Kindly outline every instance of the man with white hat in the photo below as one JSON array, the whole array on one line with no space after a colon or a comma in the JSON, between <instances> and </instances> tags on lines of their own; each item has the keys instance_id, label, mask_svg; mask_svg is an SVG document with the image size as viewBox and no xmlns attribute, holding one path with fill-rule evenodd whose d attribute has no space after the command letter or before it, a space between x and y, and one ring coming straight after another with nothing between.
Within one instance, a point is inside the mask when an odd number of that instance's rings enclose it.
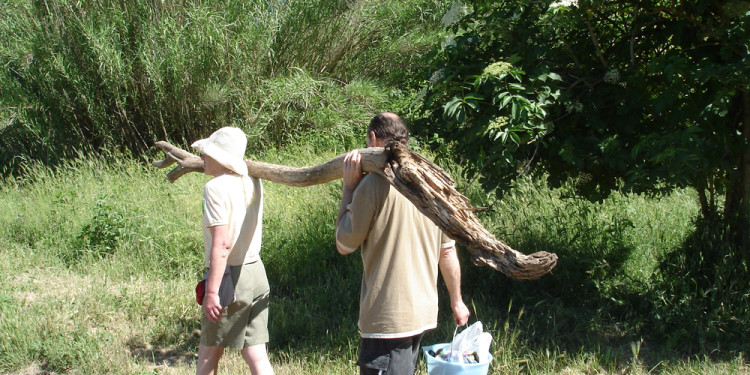
<instances>
[{"instance_id":1,"label":"man with white hat","mask_svg":"<svg viewBox=\"0 0 750 375\"><path fill-rule=\"evenodd\" d=\"M193 142L192 147L199 152L204 163L204 173L213 177L204 187L202 224L205 250L205 265L208 270L203 301L203 314L201 322L201 338L198 354L196 374L217 374L218 363L226 347L239 348L253 375L274 373L267 355L266 344L269 339L267 323L270 288L260 256L262 223L263 193L260 179L249 176L244 157L247 140L243 131L237 128L225 127L216 131L208 138ZM234 299L227 301L220 300L219 291L226 269L234 287Z\"/></svg>"}]
</instances>

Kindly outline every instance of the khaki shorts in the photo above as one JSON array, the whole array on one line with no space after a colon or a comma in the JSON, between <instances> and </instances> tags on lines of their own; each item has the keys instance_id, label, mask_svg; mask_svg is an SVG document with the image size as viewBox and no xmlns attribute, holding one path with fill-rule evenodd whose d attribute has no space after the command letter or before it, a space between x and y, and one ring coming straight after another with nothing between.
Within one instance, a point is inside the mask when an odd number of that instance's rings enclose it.
<instances>
[{"instance_id":1,"label":"khaki shorts","mask_svg":"<svg viewBox=\"0 0 750 375\"><path fill-rule=\"evenodd\" d=\"M270 340L267 325L270 288L262 261L258 261L240 266L231 266L232 279L235 285L236 301L227 306L225 316L217 323L212 322L203 314L201 321L201 337L200 344L207 346L231 347L239 349L250 346L266 343Z\"/></svg>"}]
</instances>

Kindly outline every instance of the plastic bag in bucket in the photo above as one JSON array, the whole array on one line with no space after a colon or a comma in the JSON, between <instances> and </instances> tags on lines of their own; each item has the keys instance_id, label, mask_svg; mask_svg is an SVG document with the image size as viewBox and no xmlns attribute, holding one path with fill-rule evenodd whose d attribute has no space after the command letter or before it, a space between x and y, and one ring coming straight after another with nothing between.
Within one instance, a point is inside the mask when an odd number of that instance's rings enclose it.
<instances>
[{"instance_id":1,"label":"plastic bag in bucket","mask_svg":"<svg viewBox=\"0 0 750 375\"><path fill-rule=\"evenodd\" d=\"M485 358L480 358L478 363L471 363L451 362L443 360L439 356L434 357L428 352L438 352L441 348L444 352L450 350L450 343L442 343L423 347L424 355L426 359L428 371L428 375L487 375L489 367L492 360L492 355L487 353Z\"/></svg>"}]
</instances>

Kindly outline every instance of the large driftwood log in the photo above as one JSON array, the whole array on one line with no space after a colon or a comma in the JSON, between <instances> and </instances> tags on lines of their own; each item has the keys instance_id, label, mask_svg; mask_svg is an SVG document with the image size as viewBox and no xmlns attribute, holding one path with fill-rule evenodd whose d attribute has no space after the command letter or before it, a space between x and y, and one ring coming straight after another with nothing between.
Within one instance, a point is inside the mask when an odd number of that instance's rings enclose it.
<instances>
[{"instance_id":1,"label":"large driftwood log","mask_svg":"<svg viewBox=\"0 0 750 375\"><path fill-rule=\"evenodd\" d=\"M467 198L455 189L455 182L443 170L420 155L395 142L386 148L389 155L388 164L383 170L383 174L395 188L414 203L421 212L427 216L453 239L467 246L473 257L473 262L477 265L487 265L511 277L518 279L536 279L551 271L557 263L557 255L542 251L527 255L513 249L486 230L474 213L474 209Z\"/></svg>"},{"instance_id":2,"label":"large driftwood log","mask_svg":"<svg viewBox=\"0 0 750 375\"><path fill-rule=\"evenodd\" d=\"M555 254L542 251L527 255L515 250L489 233L474 214L474 209L466 198L455 189L455 182L440 168L420 155L395 142L385 148L368 148L359 150L362 156L362 167L365 172L377 173L383 176L421 211L452 238L466 246L471 253L475 264L489 266L515 279L536 279L551 271L558 261ZM341 155L328 162L313 166L296 168L246 160L250 175L270 181L292 186L308 186L325 183L342 177L342 162L345 155ZM203 162L199 157L161 140L155 144L166 153L165 159L152 163L160 169L178 163L176 167L166 174L171 183L187 173L203 171Z\"/></svg>"},{"instance_id":3,"label":"large driftwood log","mask_svg":"<svg viewBox=\"0 0 750 375\"><path fill-rule=\"evenodd\" d=\"M260 162L245 160L250 175L266 180L290 186L302 187L316 185L342 178L342 165L345 154L337 157L325 163L313 166L297 168ZM155 167L165 168L176 163L179 164L166 174L167 181L173 182L189 172L203 172L203 162L200 157L164 141L159 141L154 144L165 153L165 159L153 162ZM365 172L382 172L387 161L388 155L383 148L369 148L359 150L362 155L362 167Z\"/></svg>"}]
</instances>

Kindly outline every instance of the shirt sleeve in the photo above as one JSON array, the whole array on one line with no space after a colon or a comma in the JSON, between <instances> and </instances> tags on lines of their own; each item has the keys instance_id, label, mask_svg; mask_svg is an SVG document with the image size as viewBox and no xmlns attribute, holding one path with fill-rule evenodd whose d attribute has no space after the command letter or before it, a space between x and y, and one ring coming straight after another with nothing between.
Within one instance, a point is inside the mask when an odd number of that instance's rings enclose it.
<instances>
[{"instance_id":1,"label":"shirt sleeve","mask_svg":"<svg viewBox=\"0 0 750 375\"><path fill-rule=\"evenodd\" d=\"M203 199L203 213L205 218L204 222L206 227L211 227L219 225L228 225L229 221L229 214L228 200L224 199L222 190L214 184L207 183L204 188Z\"/></svg>"},{"instance_id":2,"label":"shirt sleeve","mask_svg":"<svg viewBox=\"0 0 750 375\"><path fill-rule=\"evenodd\" d=\"M353 252L365 242L369 234L372 223L376 215L376 208L380 206L380 202L384 199L384 194L380 190L371 175L367 175L355 190L353 194L352 202L346 207L346 211L342 217L336 229L336 240L339 247L344 251Z\"/></svg>"},{"instance_id":3,"label":"shirt sleeve","mask_svg":"<svg viewBox=\"0 0 750 375\"><path fill-rule=\"evenodd\" d=\"M455 240L452 239L447 235L443 232L441 232L441 250L447 249L456 245Z\"/></svg>"}]
</instances>

